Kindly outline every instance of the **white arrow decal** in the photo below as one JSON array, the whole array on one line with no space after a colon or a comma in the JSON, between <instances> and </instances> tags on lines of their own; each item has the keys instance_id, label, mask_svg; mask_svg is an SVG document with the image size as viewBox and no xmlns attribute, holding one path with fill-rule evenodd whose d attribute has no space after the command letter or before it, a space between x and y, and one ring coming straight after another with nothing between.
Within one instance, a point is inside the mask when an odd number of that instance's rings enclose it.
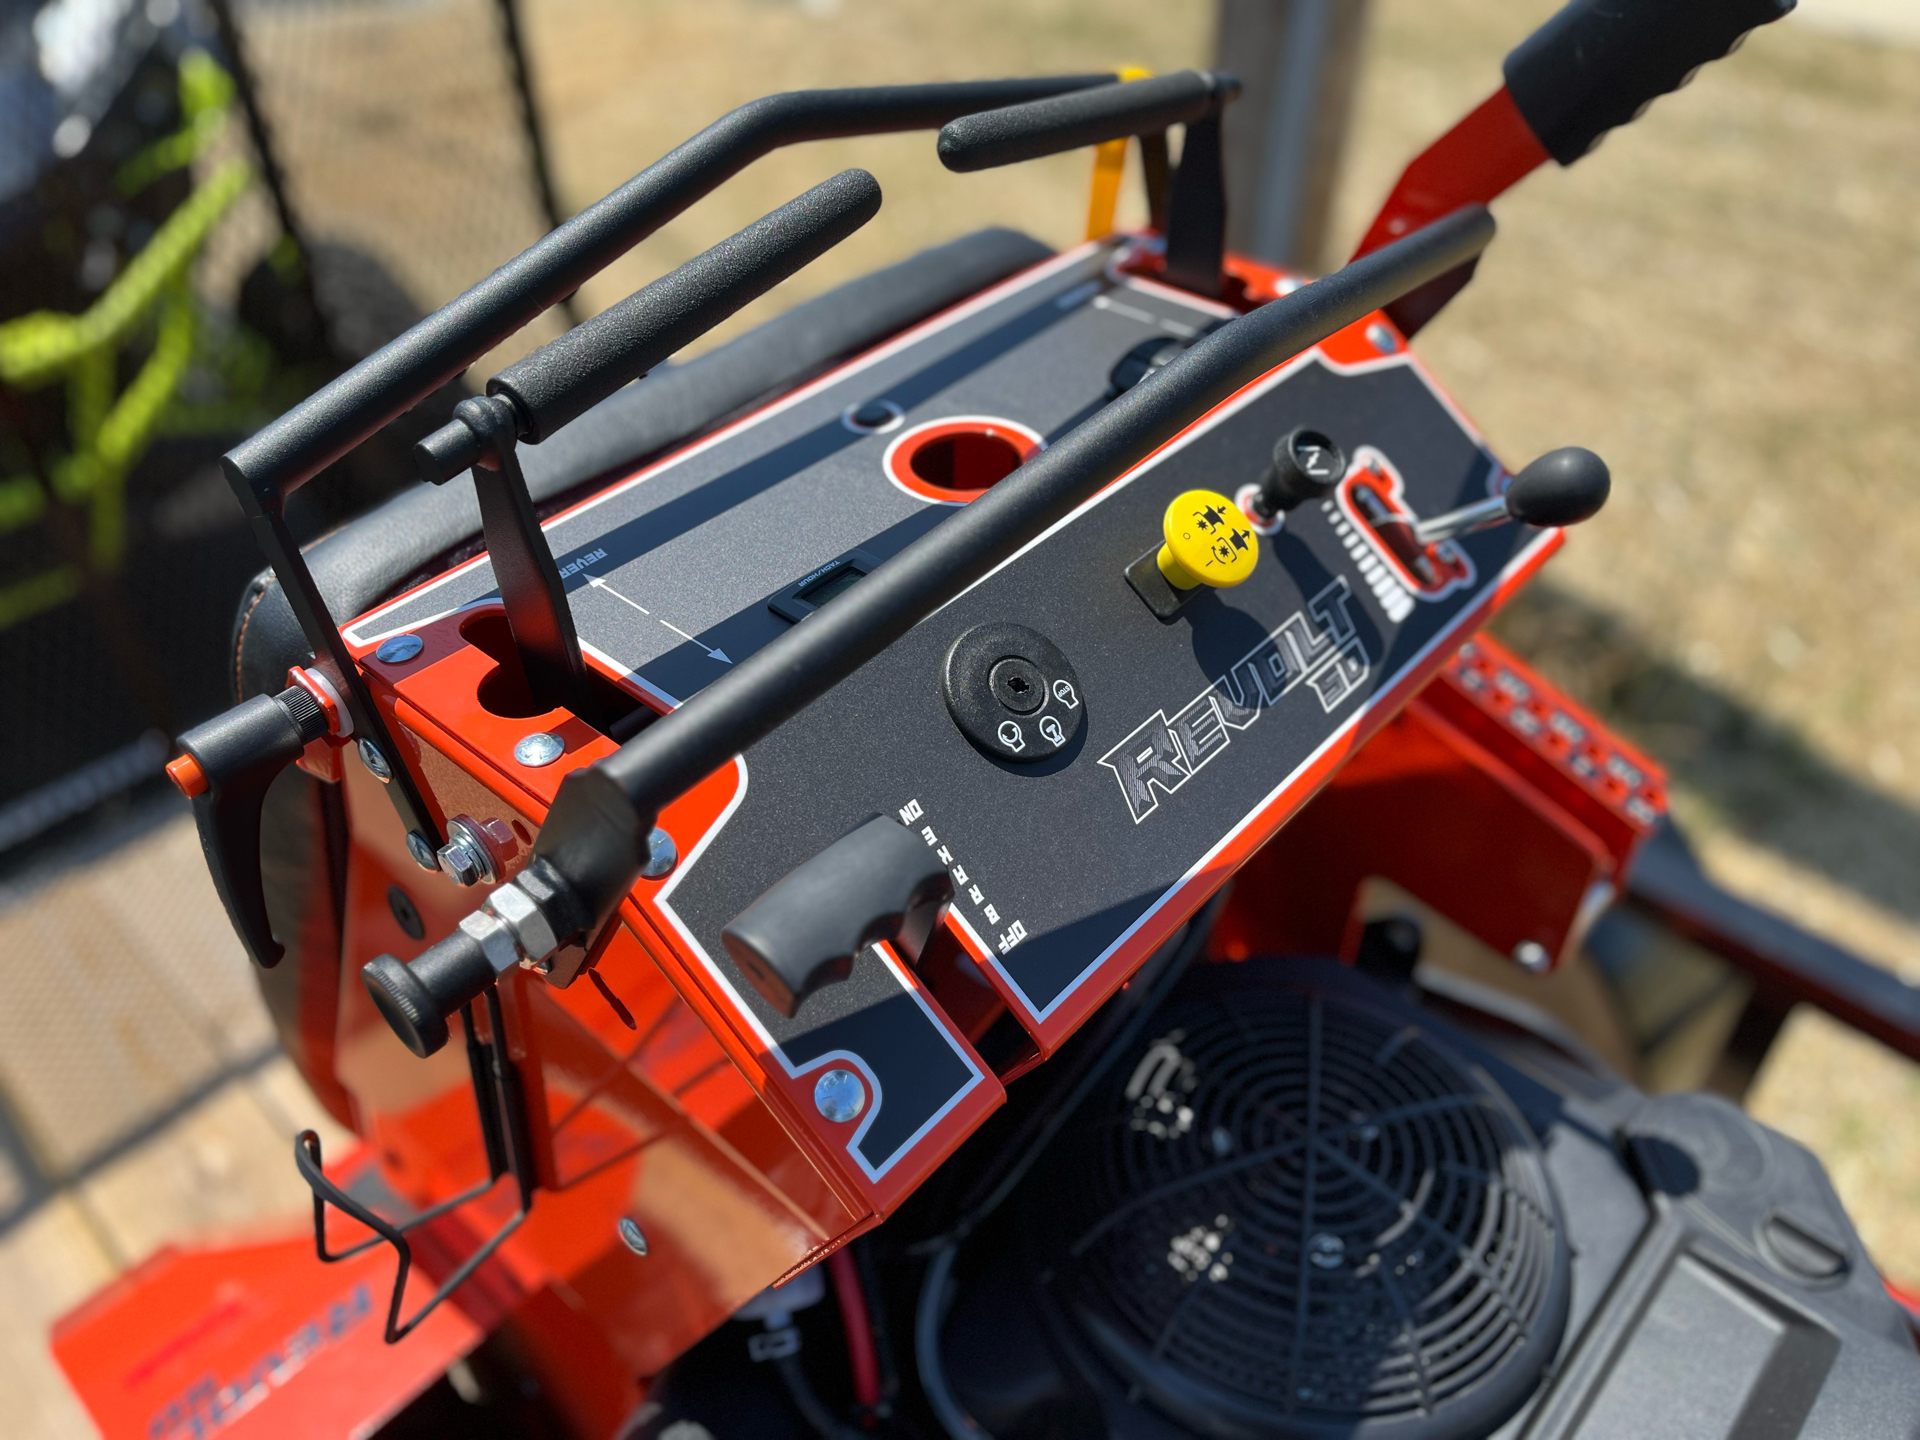
<instances>
[{"instance_id":1,"label":"white arrow decal","mask_svg":"<svg viewBox=\"0 0 1920 1440\"><path fill-rule=\"evenodd\" d=\"M712 658L722 663L732 664L731 658L722 650L708 647L692 635L662 619L660 623L677 635L701 648ZM617 590L600 577L589 575L587 580L591 586L601 590L644 614L651 616L651 612Z\"/></svg>"}]
</instances>

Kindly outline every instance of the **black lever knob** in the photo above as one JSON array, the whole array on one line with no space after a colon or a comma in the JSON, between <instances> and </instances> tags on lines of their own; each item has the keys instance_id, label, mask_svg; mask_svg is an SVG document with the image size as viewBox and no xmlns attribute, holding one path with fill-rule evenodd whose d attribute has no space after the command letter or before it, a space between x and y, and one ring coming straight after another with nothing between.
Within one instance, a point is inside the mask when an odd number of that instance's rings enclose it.
<instances>
[{"instance_id":1,"label":"black lever knob","mask_svg":"<svg viewBox=\"0 0 1920 1440\"><path fill-rule=\"evenodd\" d=\"M272 968L284 954L284 947L274 938L265 903L260 860L261 814L267 790L278 775L301 754L306 745L329 731L326 711L308 690L295 684L276 696L258 695L178 737L185 757L168 768L178 786L191 798L201 846L221 901L250 958L262 968Z\"/></svg>"},{"instance_id":2,"label":"black lever knob","mask_svg":"<svg viewBox=\"0 0 1920 1440\"><path fill-rule=\"evenodd\" d=\"M1419 545L1430 545L1515 520L1542 528L1566 526L1587 520L1603 506L1610 493L1610 475L1604 462L1592 452L1579 447L1563 447L1540 457L1512 477L1505 492L1417 522L1413 529Z\"/></svg>"},{"instance_id":3,"label":"black lever knob","mask_svg":"<svg viewBox=\"0 0 1920 1440\"><path fill-rule=\"evenodd\" d=\"M1330 493L1344 476L1348 465L1344 453L1323 433L1301 426L1281 438L1274 446L1270 468L1254 492L1254 508L1259 512L1256 518L1268 522L1306 502L1319 499Z\"/></svg>"},{"instance_id":4,"label":"black lever knob","mask_svg":"<svg viewBox=\"0 0 1920 1440\"><path fill-rule=\"evenodd\" d=\"M1610 495L1610 472L1599 455L1580 447L1570 446L1551 451L1528 464L1511 481L1505 497L1508 513L1515 519L1540 528L1573 525L1598 513Z\"/></svg>"},{"instance_id":5,"label":"black lever knob","mask_svg":"<svg viewBox=\"0 0 1920 1440\"><path fill-rule=\"evenodd\" d=\"M876 942L887 941L911 964L917 961L942 906L952 898L952 881L943 862L918 834L885 817L875 817L797 867L740 914L722 931L725 948L764 997L783 1014L792 1017L809 994L849 977L856 954Z\"/></svg>"}]
</instances>

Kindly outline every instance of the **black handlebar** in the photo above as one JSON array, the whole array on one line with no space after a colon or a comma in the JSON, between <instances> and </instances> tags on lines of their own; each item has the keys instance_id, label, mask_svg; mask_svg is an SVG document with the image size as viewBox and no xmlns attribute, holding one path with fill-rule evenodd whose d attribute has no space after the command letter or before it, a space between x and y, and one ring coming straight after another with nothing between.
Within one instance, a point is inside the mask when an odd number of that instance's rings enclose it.
<instances>
[{"instance_id":1,"label":"black handlebar","mask_svg":"<svg viewBox=\"0 0 1920 1440\"><path fill-rule=\"evenodd\" d=\"M495 375L487 384L487 393L509 397L521 415L523 440L537 444L624 385L643 374L851 235L879 212L882 197L877 181L865 170L850 169L817 186Z\"/></svg>"},{"instance_id":2,"label":"black handlebar","mask_svg":"<svg viewBox=\"0 0 1920 1440\"><path fill-rule=\"evenodd\" d=\"M1240 83L1233 76L1192 70L1050 97L961 117L948 123L938 135L937 148L942 164L951 171L966 173L1016 163L1129 136L1159 133L1176 124L1188 124L1219 113L1240 91Z\"/></svg>"},{"instance_id":3,"label":"black handlebar","mask_svg":"<svg viewBox=\"0 0 1920 1440\"><path fill-rule=\"evenodd\" d=\"M1630 121L1652 100L1683 85L1700 66L1727 55L1747 32L1790 13L1796 0L1573 0L1506 57L1503 67L1507 88L1540 144L1564 166L1590 151L1607 130Z\"/></svg>"},{"instance_id":4,"label":"black handlebar","mask_svg":"<svg viewBox=\"0 0 1920 1440\"><path fill-rule=\"evenodd\" d=\"M486 393L510 400L517 418L517 437L532 444L544 440L627 383L638 378L851 235L879 211L882 196L877 181L865 170L850 169L811 189L493 376ZM415 445L415 455L423 479L437 485L474 465L487 443L457 419Z\"/></svg>"},{"instance_id":5,"label":"black handlebar","mask_svg":"<svg viewBox=\"0 0 1920 1440\"><path fill-rule=\"evenodd\" d=\"M288 496L327 466L404 412L746 166L778 147L815 140L935 128L965 114L1114 82L1112 73L943 84L793 92L761 98L730 112L430 316L229 452L222 464L249 513L277 513Z\"/></svg>"}]
</instances>

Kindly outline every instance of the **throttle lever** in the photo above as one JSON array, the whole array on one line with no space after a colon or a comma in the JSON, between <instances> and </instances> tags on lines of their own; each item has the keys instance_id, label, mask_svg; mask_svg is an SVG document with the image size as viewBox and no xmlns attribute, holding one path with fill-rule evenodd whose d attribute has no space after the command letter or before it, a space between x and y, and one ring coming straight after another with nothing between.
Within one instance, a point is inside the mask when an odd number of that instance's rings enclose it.
<instances>
[{"instance_id":1,"label":"throttle lever","mask_svg":"<svg viewBox=\"0 0 1920 1440\"><path fill-rule=\"evenodd\" d=\"M952 881L943 861L918 835L885 816L874 817L787 874L725 927L721 936L726 949L760 993L784 1015L792 1018L810 994L849 977L855 956L875 942L888 941L908 964L917 963L942 906L952 899Z\"/></svg>"},{"instance_id":2,"label":"throttle lever","mask_svg":"<svg viewBox=\"0 0 1920 1440\"><path fill-rule=\"evenodd\" d=\"M1524 467L1500 494L1415 523L1415 539L1426 547L1462 534L1511 521L1544 528L1568 526L1589 519L1601 509L1610 494L1610 472L1601 457L1581 447L1569 446L1549 452Z\"/></svg>"},{"instance_id":3,"label":"throttle lever","mask_svg":"<svg viewBox=\"0 0 1920 1440\"><path fill-rule=\"evenodd\" d=\"M181 735L178 742L184 754L166 767L171 779L191 800L203 853L228 917L255 964L271 969L284 955L284 947L275 939L265 904L260 857L261 818L266 791L279 774L301 755L307 744L330 732L329 716L319 700L306 688L296 683L275 696L258 695Z\"/></svg>"}]
</instances>

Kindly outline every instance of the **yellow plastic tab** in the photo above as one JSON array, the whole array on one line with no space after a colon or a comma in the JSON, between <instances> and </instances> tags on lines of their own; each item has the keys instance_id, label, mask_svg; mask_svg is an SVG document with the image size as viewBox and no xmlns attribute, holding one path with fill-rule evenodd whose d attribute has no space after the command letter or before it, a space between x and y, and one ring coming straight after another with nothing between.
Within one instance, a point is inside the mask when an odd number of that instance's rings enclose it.
<instances>
[{"instance_id":1,"label":"yellow plastic tab","mask_svg":"<svg viewBox=\"0 0 1920 1440\"><path fill-rule=\"evenodd\" d=\"M1204 585L1217 588L1238 585L1251 576L1257 564L1260 546L1250 523L1229 498L1213 491L1193 490L1180 494L1168 507L1163 520L1164 544L1157 556L1158 568L1170 584L1181 590Z\"/></svg>"},{"instance_id":2,"label":"yellow plastic tab","mask_svg":"<svg viewBox=\"0 0 1920 1440\"><path fill-rule=\"evenodd\" d=\"M1094 165L1090 190L1086 238L1094 241L1112 232L1124 168L1127 141L1124 137L1094 146ZM1152 77L1152 70L1131 65L1118 72L1121 83Z\"/></svg>"}]
</instances>

